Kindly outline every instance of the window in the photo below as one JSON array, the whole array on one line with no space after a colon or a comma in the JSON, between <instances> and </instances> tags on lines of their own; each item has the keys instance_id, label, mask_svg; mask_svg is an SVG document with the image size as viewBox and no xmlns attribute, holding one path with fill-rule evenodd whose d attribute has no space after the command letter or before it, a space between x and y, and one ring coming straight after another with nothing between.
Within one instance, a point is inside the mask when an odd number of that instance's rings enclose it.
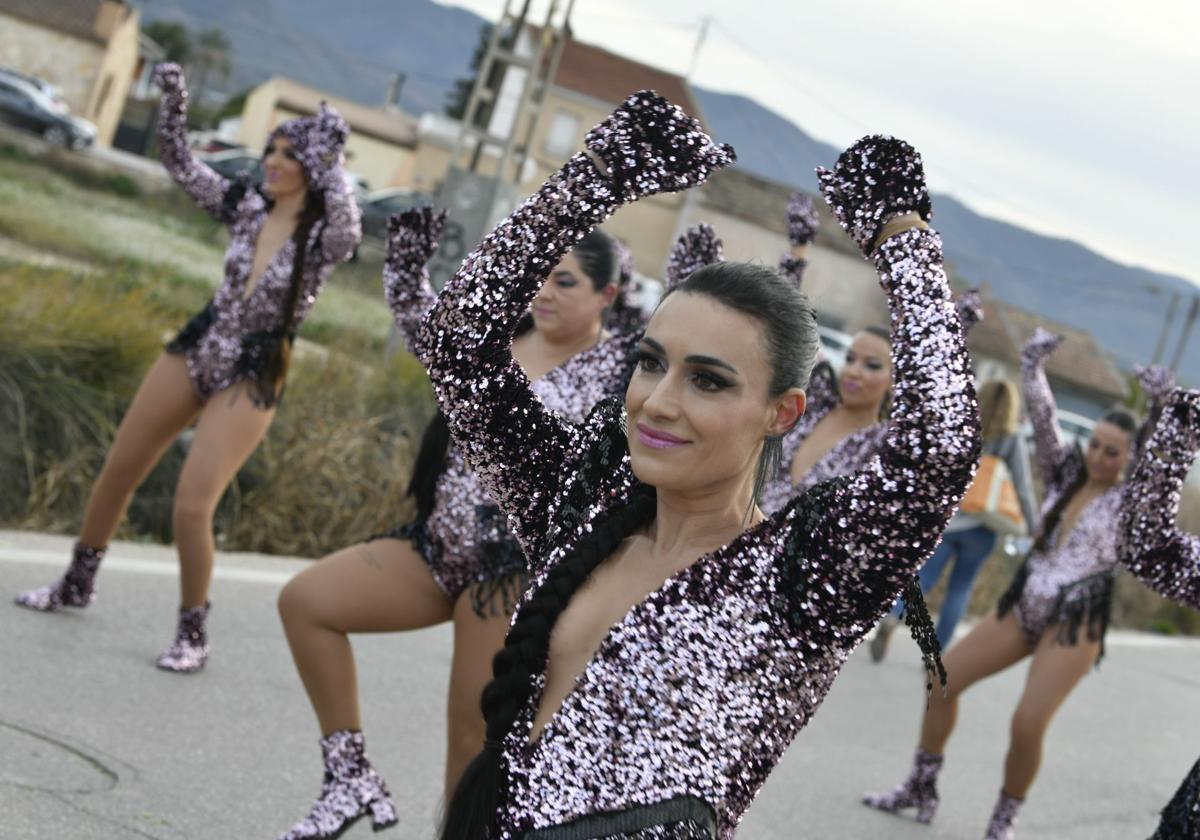
<instances>
[{"instance_id":1,"label":"window","mask_svg":"<svg viewBox=\"0 0 1200 840\"><path fill-rule=\"evenodd\" d=\"M569 156L575 149L580 128L581 119L578 115L560 110L554 114L546 134L544 145L545 153L554 157L564 158Z\"/></svg>"}]
</instances>

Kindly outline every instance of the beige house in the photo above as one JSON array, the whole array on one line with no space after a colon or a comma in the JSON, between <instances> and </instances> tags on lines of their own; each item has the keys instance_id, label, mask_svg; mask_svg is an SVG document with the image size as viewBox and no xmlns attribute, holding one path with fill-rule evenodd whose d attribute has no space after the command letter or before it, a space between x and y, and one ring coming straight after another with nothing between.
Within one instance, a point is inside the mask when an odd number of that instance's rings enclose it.
<instances>
[{"instance_id":1,"label":"beige house","mask_svg":"<svg viewBox=\"0 0 1200 840\"><path fill-rule=\"evenodd\" d=\"M97 145L110 145L120 119L128 91L139 71L139 16L137 10L121 0L0 0L0 64L26 74L42 78L59 88L65 101L73 113L94 123L97 128Z\"/></svg>"},{"instance_id":2,"label":"beige house","mask_svg":"<svg viewBox=\"0 0 1200 840\"><path fill-rule=\"evenodd\" d=\"M271 131L280 123L296 117L316 114L323 99L338 110L350 125L351 133L346 148L347 168L374 189L392 186L410 186L416 179L414 168L417 146L417 120L398 109L374 108L333 96L284 78L275 77L255 88L247 97L236 139L251 149L262 149Z\"/></svg>"}]
</instances>

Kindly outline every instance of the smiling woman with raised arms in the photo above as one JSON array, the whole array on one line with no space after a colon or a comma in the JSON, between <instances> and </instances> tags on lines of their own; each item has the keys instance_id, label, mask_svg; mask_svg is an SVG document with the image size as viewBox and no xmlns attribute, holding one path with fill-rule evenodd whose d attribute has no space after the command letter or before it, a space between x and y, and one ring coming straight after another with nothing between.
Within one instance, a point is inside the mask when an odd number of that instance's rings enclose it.
<instances>
[{"instance_id":1,"label":"smiling woman with raised arms","mask_svg":"<svg viewBox=\"0 0 1200 840\"><path fill-rule=\"evenodd\" d=\"M864 471L814 489L768 519L755 506L756 485L766 473L764 450L800 418L817 341L812 309L791 281L765 267L726 262L696 271L663 300L649 323L625 401L605 400L581 426L570 425L541 405L509 349L517 322L551 269L574 242L623 204L654 193L692 187L732 160L731 150L713 145L696 122L652 92L637 93L587 136L588 152L575 155L466 259L422 324L418 345L457 444L514 527L534 575L482 697L488 738L448 804L442 838L727 838L788 745L815 711L847 657L929 553L971 477L979 446L974 399L959 327L942 269L940 241L915 212L926 195L919 155L904 143L879 136L862 140L821 176L827 196L855 240L876 262L897 323L895 405L888 441Z\"/></svg>"},{"instance_id":2,"label":"smiling woman with raised arms","mask_svg":"<svg viewBox=\"0 0 1200 840\"><path fill-rule=\"evenodd\" d=\"M154 81L163 92L159 136L162 163L174 180L208 213L230 228L224 278L209 304L188 322L149 370L122 420L102 470L91 491L73 558L59 582L18 596L19 605L42 611L87 607L94 598L94 581L108 544L134 492L174 439L194 420L196 431L174 493L173 529L180 560L181 602L176 638L156 662L164 671L193 672L203 668L209 654L206 625L214 553L213 516L220 496L266 434L283 387L293 338L336 264L349 258L360 238L359 211L344 177L343 151L349 130L343 118L322 103L319 114L286 121L273 129L263 153L264 183L261 190L242 180L230 182L194 157L186 142L187 90L178 64L158 65Z\"/></svg>"}]
</instances>

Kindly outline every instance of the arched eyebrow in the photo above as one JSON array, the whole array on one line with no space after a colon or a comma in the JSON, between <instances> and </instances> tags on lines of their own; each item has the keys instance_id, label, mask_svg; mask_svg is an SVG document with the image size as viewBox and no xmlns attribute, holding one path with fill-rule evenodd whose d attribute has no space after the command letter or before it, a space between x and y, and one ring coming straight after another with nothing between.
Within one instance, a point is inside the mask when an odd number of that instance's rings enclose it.
<instances>
[{"instance_id":1,"label":"arched eyebrow","mask_svg":"<svg viewBox=\"0 0 1200 840\"><path fill-rule=\"evenodd\" d=\"M705 355L693 354L684 358L685 363L721 368L740 376L740 372L735 367L719 358ZM652 351L661 356L667 355L664 347L658 342L647 336L642 336L641 343L649 347Z\"/></svg>"}]
</instances>

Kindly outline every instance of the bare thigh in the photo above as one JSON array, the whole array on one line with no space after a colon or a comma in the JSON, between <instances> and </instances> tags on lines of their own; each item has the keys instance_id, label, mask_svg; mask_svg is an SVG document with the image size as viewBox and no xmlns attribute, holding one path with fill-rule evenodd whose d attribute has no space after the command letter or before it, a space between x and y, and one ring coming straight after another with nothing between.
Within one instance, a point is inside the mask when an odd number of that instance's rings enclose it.
<instances>
[{"instance_id":1,"label":"bare thigh","mask_svg":"<svg viewBox=\"0 0 1200 840\"><path fill-rule=\"evenodd\" d=\"M307 620L343 634L397 632L424 628L448 621L452 615L452 602L434 580L424 560L408 541L386 538L352 546L328 556L299 574L287 586L281 597L281 609L301 609Z\"/></svg>"},{"instance_id":2,"label":"bare thigh","mask_svg":"<svg viewBox=\"0 0 1200 840\"><path fill-rule=\"evenodd\" d=\"M947 688L951 695L958 696L973 684L1008 668L1025 658L1030 652L1015 615L1011 612L1001 619L994 610L974 625L969 633L950 648L942 660L947 673Z\"/></svg>"},{"instance_id":3,"label":"bare thigh","mask_svg":"<svg viewBox=\"0 0 1200 840\"><path fill-rule=\"evenodd\" d=\"M246 385L239 384L212 397L200 412L193 440L179 478L176 494L176 507L215 505L221 495L265 436L275 415L274 409L263 410L255 407L248 395Z\"/></svg>"},{"instance_id":4,"label":"bare thigh","mask_svg":"<svg viewBox=\"0 0 1200 840\"><path fill-rule=\"evenodd\" d=\"M163 352L151 367L138 389L118 428L104 465L90 496L80 537L88 545L105 545L112 536L134 490L142 482L170 444L192 421L203 406L192 385L184 358Z\"/></svg>"},{"instance_id":5,"label":"bare thigh","mask_svg":"<svg viewBox=\"0 0 1200 840\"><path fill-rule=\"evenodd\" d=\"M1044 632L1034 653L1017 714L1047 725L1057 710L1082 679L1094 666L1099 655L1100 641L1089 641L1083 632L1079 643L1074 645L1063 645L1057 641L1058 626L1052 626Z\"/></svg>"},{"instance_id":6,"label":"bare thigh","mask_svg":"<svg viewBox=\"0 0 1200 840\"><path fill-rule=\"evenodd\" d=\"M467 592L459 596L454 606L454 646L447 707L448 723L448 745L446 775L446 791L449 795L465 767L482 747L485 734L485 723L481 708L481 694L492 677L492 664L495 654L502 648L510 623L510 616L501 609L482 618L473 610L471 594ZM495 606L502 607L505 593L497 593Z\"/></svg>"}]
</instances>

